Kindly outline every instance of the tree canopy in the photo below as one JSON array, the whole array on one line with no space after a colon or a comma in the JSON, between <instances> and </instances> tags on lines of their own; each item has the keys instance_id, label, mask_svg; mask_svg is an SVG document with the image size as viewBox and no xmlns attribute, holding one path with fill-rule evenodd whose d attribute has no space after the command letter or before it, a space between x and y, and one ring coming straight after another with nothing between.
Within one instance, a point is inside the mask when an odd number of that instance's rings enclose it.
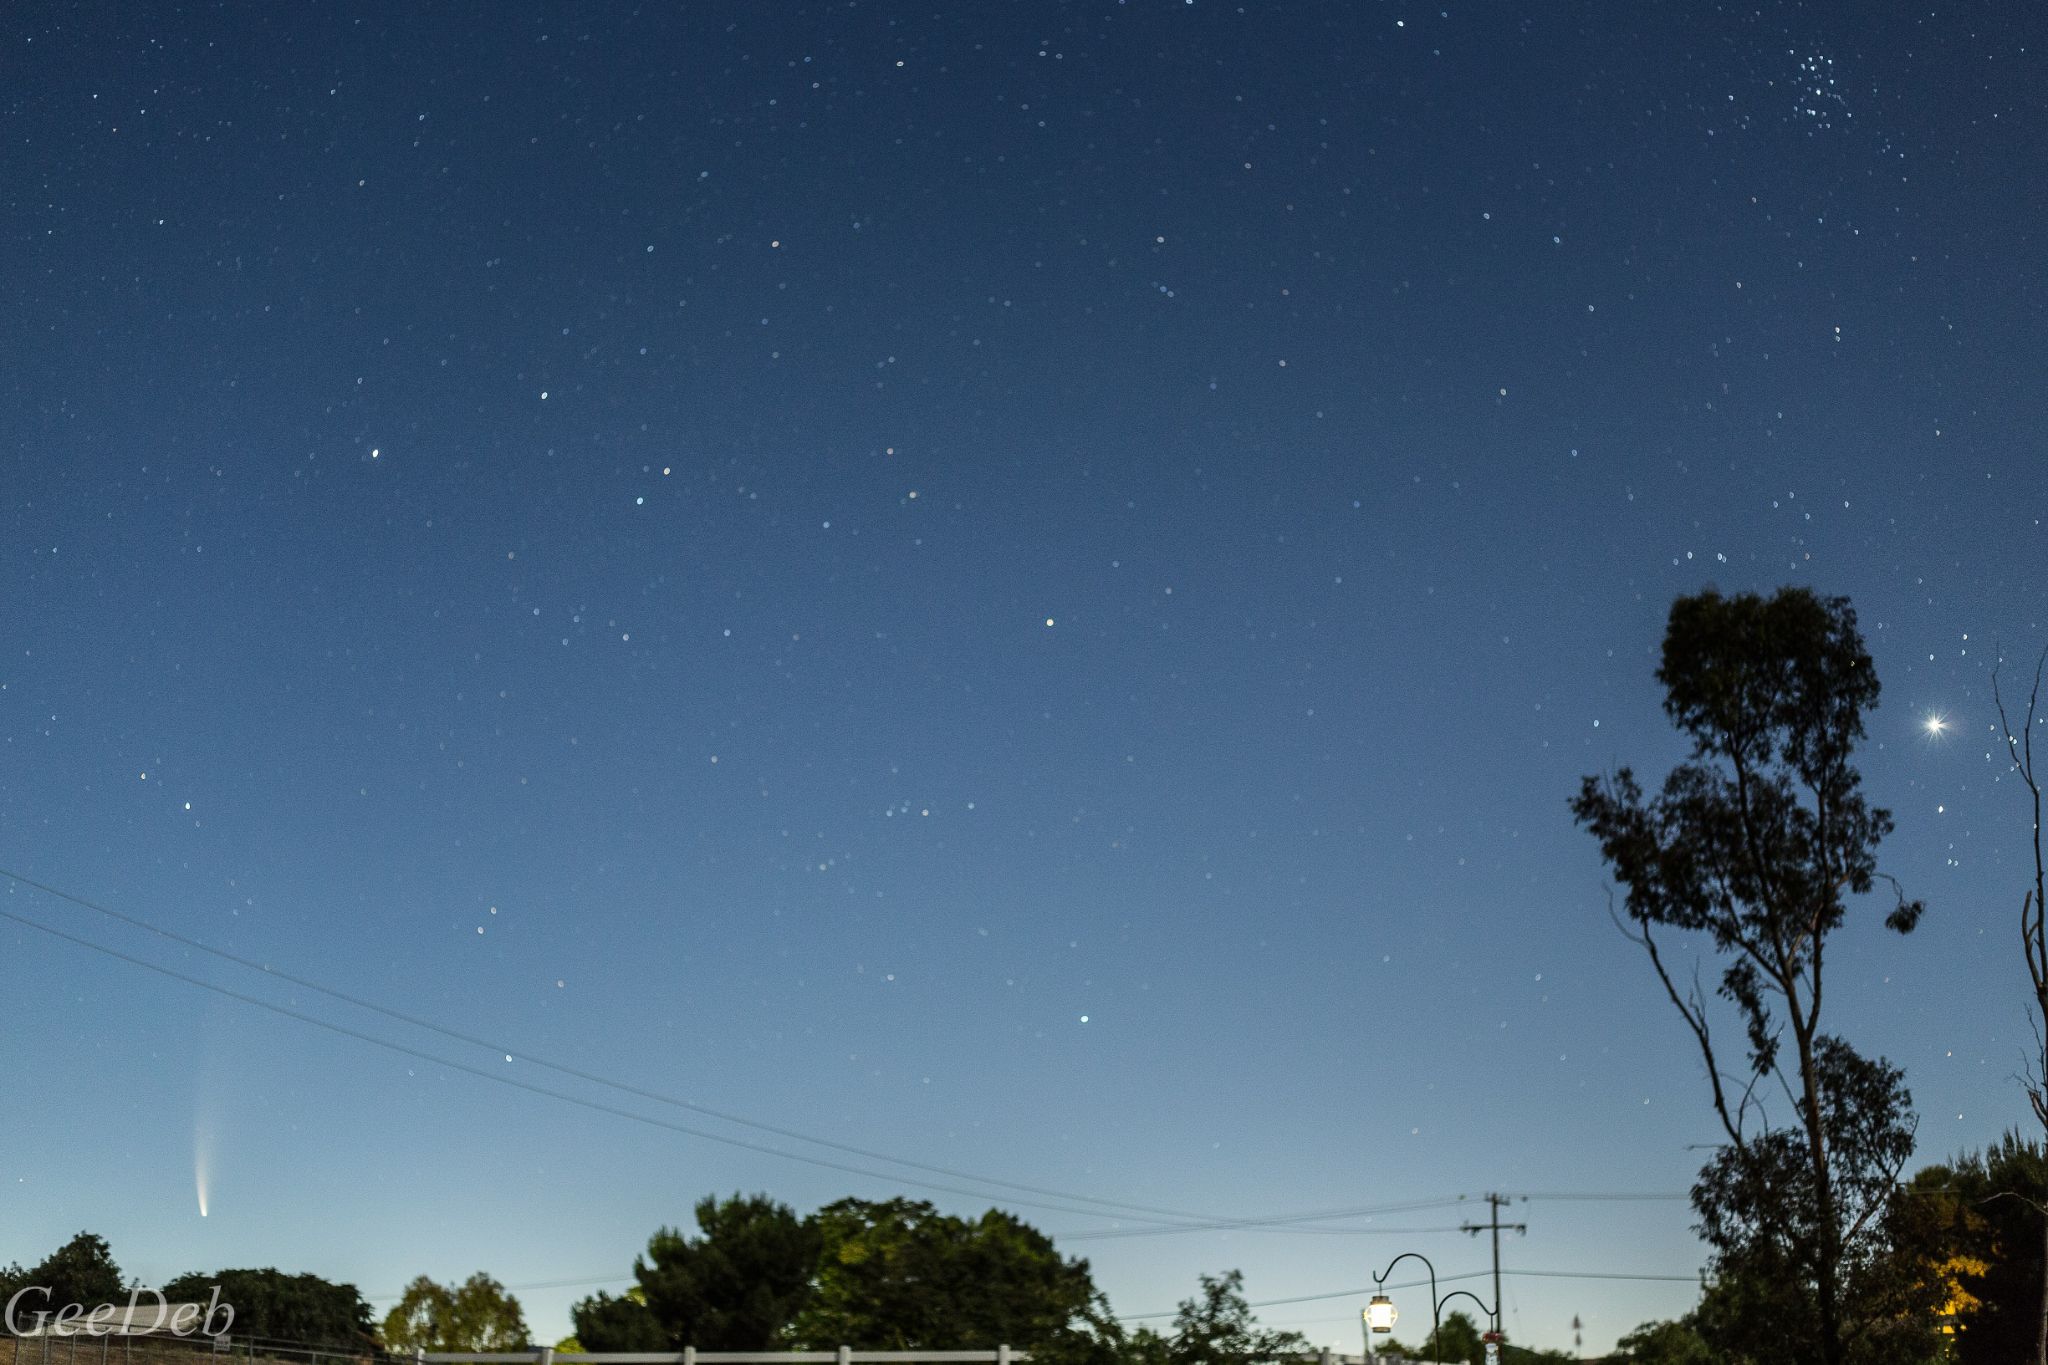
<instances>
[{"instance_id":1,"label":"tree canopy","mask_svg":"<svg viewBox=\"0 0 2048 1365\"><path fill-rule=\"evenodd\" d=\"M107 1303L125 1303L129 1292L106 1239L83 1230L35 1266L26 1270L15 1264L0 1272L0 1308L19 1290L33 1285L48 1290L47 1298L31 1293L20 1303L17 1312L26 1321L39 1311L55 1312L76 1303L88 1309Z\"/></svg>"},{"instance_id":2,"label":"tree canopy","mask_svg":"<svg viewBox=\"0 0 2048 1365\"><path fill-rule=\"evenodd\" d=\"M576 1349L591 1352L654 1352L681 1348L672 1344L670 1336L647 1308L643 1291L636 1287L623 1296L614 1296L602 1291L573 1305L571 1311Z\"/></svg>"},{"instance_id":3,"label":"tree canopy","mask_svg":"<svg viewBox=\"0 0 2048 1365\"><path fill-rule=\"evenodd\" d=\"M672 1228L660 1228L651 1239L645 1256L636 1260L635 1273L647 1312L671 1350L690 1345L706 1350L761 1351L784 1345L792 1322L810 1298L820 1244L818 1226L767 1195L734 1196L729 1199L703 1198L694 1209L700 1236L688 1239ZM616 1332L644 1340L646 1329L627 1309L610 1307L601 1338L617 1339Z\"/></svg>"},{"instance_id":4,"label":"tree canopy","mask_svg":"<svg viewBox=\"0 0 2048 1365\"><path fill-rule=\"evenodd\" d=\"M1877 1292L1882 1224L1895 1180L1912 1150L1914 1125L1901 1071L1822 1030L1823 968L1829 937L1846 923L1847 897L1869 893L1878 879L1875 852L1892 827L1890 813L1867 804L1852 756L1880 687L1848 600L1788 587L1767 598L1707 591L1673 603L1658 671L1668 717L1691 742L1691 755L1648 797L1629 768L1584 780L1571 809L1595 837L1625 896L1626 916L1664 991L1696 1039L1725 1141L1701 1173L1692 1195L1723 1286L1747 1297L1743 1311L1701 1321L1717 1349L1755 1358L1839 1365L1896 1326L1898 1305ZM1725 962L1716 994L1732 1005L1744 1031L1746 1065L1737 1071L1714 1035L1710 1006L1696 980L1686 984L1666 959L1669 933L1702 937ZM1923 906L1900 895L1884 923L1902 934L1916 925ZM1790 1115L1769 1108L1777 1094L1786 1097Z\"/></svg>"},{"instance_id":5,"label":"tree canopy","mask_svg":"<svg viewBox=\"0 0 2048 1365\"><path fill-rule=\"evenodd\" d=\"M1468 1313L1453 1309L1431 1333L1426 1334L1419 1346L1412 1348L1390 1338L1377 1348L1380 1354L1394 1358L1446 1363L1444 1365L1462 1365L1483 1360L1484 1345L1481 1329Z\"/></svg>"},{"instance_id":6,"label":"tree canopy","mask_svg":"<svg viewBox=\"0 0 2048 1365\"><path fill-rule=\"evenodd\" d=\"M480 1271L458 1286L444 1286L423 1275L414 1279L383 1323L383 1341L389 1349L440 1352L485 1352L523 1350L527 1345L528 1332L519 1303L497 1280Z\"/></svg>"},{"instance_id":7,"label":"tree canopy","mask_svg":"<svg viewBox=\"0 0 2048 1365\"><path fill-rule=\"evenodd\" d=\"M1180 1303L1166 1353L1169 1365L1242 1365L1311 1349L1306 1339L1298 1332L1258 1327L1242 1291L1243 1274L1235 1268L1219 1276L1199 1275L1199 1294Z\"/></svg>"},{"instance_id":8,"label":"tree canopy","mask_svg":"<svg viewBox=\"0 0 2048 1365\"><path fill-rule=\"evenodd\" d=\"M1145 1324L1129 1330L1109 1315L1106 1302L1098 1293L1088 1313L1073 1330L1033 1350L1033 1360L1044 1365L1240 1365L1311 1350L1305 1338L1297 1332L1260 1328L1242 1293L1242 1273L1234 1269L1217 1276L1200 1275L1198 1293L1180 1303L1170 1328L1163 1333Z\"/></svg>"},{"instance_id":9,"label":"tree canopy","mask_svg":"<svg viewBox=\"0 0 2048 1365\"><path fill-rule=\"evenodd\" d=\"M1719 1365L1720 1359L1700 1336L1689 1321L1651 1321L1643 1324L1619 1340L1615 1352L1608 1357L1609 1365Z\"/></svg>"},{"instance_id":10,"label":"tree canopy","mask_svg":"<svg viewBox=\"0 0 2048 1365\"><path fill-rule=\"evenodd\" d=\"M255 1269L223 1269L211 1274L192 1272L163 1284L161 1291L168 1302L207 1302L218 1285L221 1302L234 1308L233 1332L238 1336L360 1348L376 1340L370 1308L354 1285L333 1283L312 1274L286 1274L274 1268Z\"/></svg>"},{"instance_id":11,"label":"tree canopy","mask_svg":"<svg viewBox=\"0 0 2048 1365\"><path fill-rule=\"evenodd\" d=\"M1047 1236L1006 1212L990 1209L975 1220L942 1213L927 1202L898 1198L877 1202L845 1198L815 1215L821 1239L815 1291L797 1319L793 1334L808 1344L858 1343L869 1349L1032 1347L1062 1334L1086 1314L1096 1294L1086 1261L1062 1259Z\"/></svg>"},{"instance_id":12,"label":"tree canopy","mask_svg":"<svg viewBox=\"0 0 2048 1365\"><path fill-rule=\"evenodd\" d=\"M2035 1358L2041 1309L2043 1223L2048 1220L2048 1154L2039 1143L2009 1133L1984 1151L1922 1168L1906 1186L1899 1213L1897 1239L1903 1253L1912 1257L1937 1306L1953 1358L1960 1365L2003 1365Z\"/></svg>"},{"instance_id":13,"label":"tree canopy","mask_svg":"<svg viewBox=\"0 0 2048 1365\"><path fill-rule=\"evenodd\" d=\"M1085 1260L1063 1258L1043 1232L994 1208L976 1217L952 1216L916 1199L841 1200L803 1218L765 1196L737 1196L697 1204L698 1236L661 1228L635 1263L636 1287L623 1295L594 1294L572 1307L576 1343L591 1351L710 1349L987 1349L1006 1344L1032 1353L1045 1365L1212 1365L1307 1349L1298 1334L1258 1329L1244 1300L1238 1272L1201 1279L1201 1293L1183 1303L1170 1335L1144 1327L1127 1330L1112 1317Z\"/></svg>"}]
</instances>

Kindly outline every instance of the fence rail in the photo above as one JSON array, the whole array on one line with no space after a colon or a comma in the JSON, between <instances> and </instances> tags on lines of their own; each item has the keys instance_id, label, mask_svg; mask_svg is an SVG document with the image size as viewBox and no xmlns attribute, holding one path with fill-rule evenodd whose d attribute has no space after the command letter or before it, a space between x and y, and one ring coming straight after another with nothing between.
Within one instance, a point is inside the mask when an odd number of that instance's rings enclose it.
<instances>
[{"instance_id":1,"label":"fence rail","mask_svg":"<svg viewBox=\"0 0 2048 1365\"><path fill-rule=\"evenodd\" d=\"M991 1350L857 1350L843 1346L831 1351L736 1352L702 1351L687 1346L681 1352L633 1353L566 1352L543 1347L523 1352L465 1353L418 1352L413 1359L421 1365L1027 1365L1032 1355L1005 1345Z\"/></svg>"},{"instance_id":2,"label":"fence rail","mask_svg":"<svg viewBox=\"0 0 2048 1365\"><path fill-rule=\"evenodd\" d=\"M414 1365L414 1354L396 1355L380 1351L246 1336L178 1337L165 1333L91 1334L75 1332L64 1335L14 1336L0 1331L0 1365Z\"/></svg>"},{"instance_id":3,"label":"fence rail","mask_svg":"<svg viewBox=\"0 0 2048 1365\"><path fill-rule=\"evenodd\" d=\"M855 1350L844 1345L833 1351L732 1352L685 1349L680 1352L630 1353L567 1352L544 1347L521 1352L462 1353L419 1352L398 1362L413 1361L417 1365L1028 1365L1032 1354L1003 1345L991 1350ZM1326 1350L1261 1357L1257 1362L1238 1362L1233 1365L1375 1365L1386 1357L1336 1353ZM1403 1361L1401 1365L1429 1365L1433 1362Z\"/></svg>"}]
</instances>

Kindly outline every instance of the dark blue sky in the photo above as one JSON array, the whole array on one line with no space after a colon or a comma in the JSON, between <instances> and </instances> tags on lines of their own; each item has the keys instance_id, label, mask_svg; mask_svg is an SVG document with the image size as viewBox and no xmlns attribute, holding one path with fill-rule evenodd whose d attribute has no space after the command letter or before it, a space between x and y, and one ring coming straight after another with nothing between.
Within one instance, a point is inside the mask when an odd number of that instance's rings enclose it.
<instances>
[{"instance_id":1,"label":"dark blue sky","mask_svg":"<svg viewBox=\"0 0 2048 1365\"><path fill-rule=\"evenodd\" d=\"M495 1043L515 1061L259 975L16 884L0 908L235 990L516 1080L874 1171L827 1170L578 1108L266 1012L6 922L6 1070L33 1093L0 1149L0 1260L31 1260L88 1226L139 1276L273 1262L393 1293L418 1272L528 1284L621 1275L650 1232L708 1192L763 1188L798 1206L906 1191L975 1211L1005 1192L781 1139L549 1073L536 1056L809 1135L1063 1193L1242 1218L1477 1196L1683 1192L1715 1131L1685 1033L1605 914L1597 852L1564 807L1580 773L1673 760L1652 661L1674 595L1802 584L1853 598L1886 689L1863 764L1899 826L1881 861L1931 908L1910 941L1853 918L1832 962L1835 1026L1907 1067L1930 1160L2023 1122L2024 976L2014 942L2027 831L1988 727L1997 646L2026 670L2047 641L2040 160L2043 18L2030 8L1097 4L17 7L0 62L0 508L0 866L236 954ZM1091 1262L1120 1313L1170 1308L1203 1272L1242 1266L1254 1301L1358 1288L1398 1250L1424 1249L1447 1275L1484 1266L1455 1204L1318 1227L1083 1238L1146 1227L1146 1223L1016 1206ZM1529 1199L1506 1261L1523 1271L1691 1275L1703 1259L1682 1200ZM1523 1342L1594 1345L1692 1302L1686 1282L1511 1277L1505 1326ZM1264 1314L1355 1350L1357 1296ZM584 1285L521 1294L549 1339Z\"/></svg>"}]
</instances>

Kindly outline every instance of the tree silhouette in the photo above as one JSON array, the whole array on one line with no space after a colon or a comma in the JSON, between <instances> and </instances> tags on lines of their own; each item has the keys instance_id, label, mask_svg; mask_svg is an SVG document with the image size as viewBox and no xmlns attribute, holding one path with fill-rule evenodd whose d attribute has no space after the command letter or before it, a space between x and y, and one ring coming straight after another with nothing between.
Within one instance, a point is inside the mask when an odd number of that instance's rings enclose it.
<instances>
[{"instance_id":1,"label":"tree silhouette","mask_svg":"<svg viewBox=\"0 0 2048 1365\"><path fill-rule=\"evenodd\" d=\"M1624 888L1629 931L1696 1039L1726 1142L1703 1170L1692 1196L1722 1278L1760 1296L1756 1312L1729 1315L1729 1331L1755 1332L1755 1340L1714 1342L1768 1360L1841 1363L1873 1323L1852 1312L1846 1286L1878 1256L1879 1220L1914 1141L1910 1098L1897 1068L1864 1058L1820 1026L1826 947L1847 916L1844 896L1868 894L1878 877L1874 850L1893 826L1889 813L1866 803L1852 756L1880 687L1848 601L1788 587L1766 598L1709 591L1678 599L1671 609L1657 677L1666 690L1665 713L1691 741L1691 756L1648 798L1629 769L1584 780L1572 807ZM1746 1065L1733 1070L1711 1028L1709 1002L1696 974L1683 985L1666 958L1666 931L1704 936L1725 963L1716 994L1732 1004L1744 1028ZM1901 897L1884 922L1900 933L1912 930L1924 907ZM1792 1121L1774 1120L1768 1102L1779 1094L1789 1103Z\"/></svg>"},{"instance_id":2,"label":"tree silhouette","mask_svg":"<svg viewBox=\"0 0 2048 1365\"><path fill-rule=\"evenodd\" d=\"M2048 724L2048 716L2037 716L2044 669L2048 669L2048 649L2044 649L2037 666L2019 730L2015 732L2000 688L1998 667L1992 673L1994 700L2012 768L2024 786L2029 804L2033 869L2032 886L2024 893L2021 916L2021 938L2033 993L2032 1023L2035 1030L2035 1053L2025 1085L2037 1121L2048 1135L2048 864L2044 864L2042 828L2042 782L2036 771L2032 740L2036 724ZM2041 1218L2041 1279L2038 1289L2031 1354L2036 1365L2048 1365L2048 1216ZM2048 1215L2048 1210L2036 1205L2036 1212Z\"/></svg>"}]
</instances>

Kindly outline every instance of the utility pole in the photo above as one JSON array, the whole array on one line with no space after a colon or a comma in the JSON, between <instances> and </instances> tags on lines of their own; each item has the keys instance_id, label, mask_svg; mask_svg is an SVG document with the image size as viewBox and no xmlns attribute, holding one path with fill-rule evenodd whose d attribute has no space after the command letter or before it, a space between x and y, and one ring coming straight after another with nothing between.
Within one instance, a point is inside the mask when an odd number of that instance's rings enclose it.
<instances>
[{"instance_id":1,"label":"utility pole","mask_svg":"<svg viewBox=\"0 0 2048 1365\"><path fill-rule=\"evenodd\" d=\"M1501 1208L1510 1202L1508 1197L1497 1193L1490 1193L1484 1196L1490 1207L1490 1218L1487 1224L1462 1224L1460 1230L1473 1235L1490 1230L1492 1237L1492 1250L1495 1326L1497 1332L1503 1304L1500 1279L1500 1232L1504 1229L1526 1234L1526 1224L1502 1224L1499 1217Z\"/></svg>"}]
</instances>

